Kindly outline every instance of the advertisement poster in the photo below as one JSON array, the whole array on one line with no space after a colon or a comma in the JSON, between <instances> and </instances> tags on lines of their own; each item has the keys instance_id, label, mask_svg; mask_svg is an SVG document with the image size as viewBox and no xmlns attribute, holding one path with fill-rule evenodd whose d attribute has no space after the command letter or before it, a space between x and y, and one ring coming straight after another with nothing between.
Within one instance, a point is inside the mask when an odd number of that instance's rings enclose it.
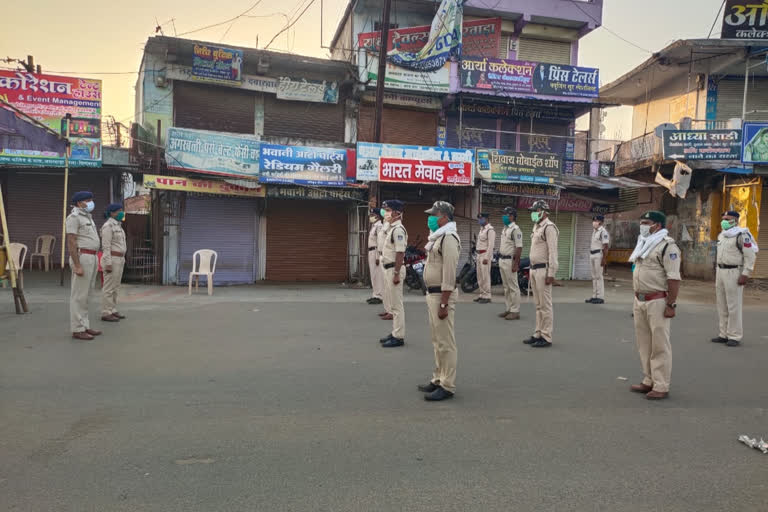
<instances>
[{"instance_id":1,"label":"advertisement poster","mask_svg":"<svg viewBox=\"0 0 768 512\"><path fill-rule=\"evenodd\" d=\"M764 0L727 0L725 5L721 35L721 39L768 39L768 1Z\"/></svg>"},{"instance_id":2,"label":"advertisement poster","mask_svg":"<svg viewBox=\"0 0 768 512\"><path fill-rule=\"evenodd\" d=\"M523 196L538 199L550 199L555 200L559 198L561 190L559 187L543 185L516 183L491 183L483 181L482 184L482 194L491 194L513 196Z\"/></svg>"},{"instance_id":3,"label":"advertisement poster","mask_svg":"<svg viewBox=\"0 0 768 512\"><path fill-rule=\"evenodd\" d=\"M450 162L468 162L471 168L474 161L474 150L470 149L445 148L441 147L419 146L400 145L358 142L356 154L357 162L357 181L375 181L379 179L380 159L385 158Z\"/></svg>"},{"instance_id":4,"label":"advertisement poster","mask_svg":"<svg viewBox=\"0 0 768 512\"><path fill-rule=\"evenodd\" d=\"M742 130L663 130L663 155L665 159L702 160L741 160Z\"/></svg>"},{"instance_id":5,"label":"advertisement poster","mask_svg":"<svg viewBox=\"0 0 768 512\"><path fill-rule=\"evenodd\" d=\"M513 182L551 185L560 184L563 161L563 156L549 153L537 153L519 152L508 150L486 149L477 149L477 173L485 180L496 182Z\"/></svg>"},{"instance_id":6,"label":"advertisement poster","mask_svg":"<svg viewBox=\"0 0 768 512\"><path fill-rule=\"evenodd\" d=\"M145 174L143 178L143 185L148 188L212 194L225 195L244 197L265 197L266 193L266 187L261 185L251 188L236 185L220 181L209 180Z\"/></svg>"},{"instance_id":7,"label":"advertisement poster","mask_svg":"<svg viewBox=\"0 0 768 512\"><path fill-rule=\"evenodd\" d=\"M201 44L194 44L193 55L192 75L195 80L233 84L238 84L242 82L243 51Z\"/></svg>"},{"instance_id":8,"label":"advertisement poster","mask_svg":"<svg viewBox=\"0 0 768 512\"><path fill-rule=\"evenodd\" d=\"M101 116L102 82L98 80L0 70L0 98L22 112L58 133L66 134L65 114L71 114L70 133L70 167L102 167ZM45 138L48 132L33 125L29 129L41 133L30 134L33 148L30 148L29 139L20 137L5 137L6 141L0 149L0 163L54 167L63 167L65 163L65 146L61 143L52 148L50 144L36 144L36 140Z\"/></svg>"},{"instance_id":9,"label":"advertisement poster","mask_svg":"<svg viewBox=\"0 0 768 512\"><path fill-rule=\"evenodd\" d=\"M320 186L344 186L346 182L347 158L347 150L343 149L262 144L261 149L259 182L267 183L298 184Z\"/></svg>"},{"instance_id":10,"label":"advertisement poster","mask_svg":"<svg viewBox=\"0 0 768 512\"><path fill-rule=\"evenodd\" d=\"M465 186L473 186L472 165L468 162L456 162L417 160L391 158L380 158L380 166L379 181L386 182Z\"/></svg>"},{"instance_id":11,"label":"advertisement poster","mask_svg":"<svg viewBox=\"0 0 768 512\"><path fill-rule=\"evenodd\" d=\"M338 82L333 81L298 79L284 76L280 78L277 87L276 95L278 99L286 100L301 101L324 103L330 103L334 104L338 103Z\"/></svg>"},{"instance_id":12,"label":"advertisement poster","mask_svg":"<svg viewBox=\"0 0 768 512\"><path fill-rule=\"evenodd\" d=\"M768 165L768 122L757 123L745 122L742 129L743 141L742 162L746 164L757 164Z\"/></svg>"},{"instance_id":13,"label":"advertisement poster","mask_svg":"<svg viewBox=\"0 0 768 512\"><path fill-rule=\"evenodd\" d=\"M464 56L461 61L460 74L460 82L462 90L485 90L497 93L514 93L593 98L599 97L599 69L552 64L483 57Z\"/></svg>"},{"instance_id":14,"label":"advertisement poster","mask_svg":"<svg viewBox=\"0 0 768 512\"><path fill-rule=\"evenodd\" d=\"M259 151L261 143L252 136L170 127L168 131L165 155L168 168L203 173L228 176L257 178L259 173Z\"/></svg>"}]
</instances>

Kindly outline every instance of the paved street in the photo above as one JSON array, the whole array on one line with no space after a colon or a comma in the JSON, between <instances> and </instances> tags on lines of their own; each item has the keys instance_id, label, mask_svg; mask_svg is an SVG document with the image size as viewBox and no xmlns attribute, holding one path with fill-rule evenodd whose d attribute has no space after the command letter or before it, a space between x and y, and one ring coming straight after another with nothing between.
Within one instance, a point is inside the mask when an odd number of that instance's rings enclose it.
<instances>
[{"instance_id":1,"label":"paved street","mask_svg":"<svg viewBox=\"0 0 768 512\"><path fill-rule=\"evenodd\" d=\"M609 285L606 306L584 305L589 283L568 283L555 290L555 347L533 350L520 342L531 334L533 305L525 300L520 322L498 320L500 295L488 306L475 305L465 296L456 314L459 351L458 391L455 400L438 404L425 403L415 387L429 378L433 362L423 299L414 293L407 297L407 345L401 349L382 350L377 342L390 326L376 317L377 308L363 303L368 291L338 286L262 286L216 289L214 296L186 296L186 289L128 286L122 311L130 318L118 325L95 323L107 332L92 343L75 342L68 337L67 291L31 278L27 284L31 315L16 317L8 291L0 292L0 488L0 510L7 511L526 511L530 510L577 511L759 511L768 508L768 457L737 442L737 435L768 436L768 317L755 294L745 313L746 343L736 350L710 343L717 318L705 292L710 286L687 286L673 329L674 363L671 400L655 404L627 390L640 379L626 280Z\"/></svg>"}]
</instances>

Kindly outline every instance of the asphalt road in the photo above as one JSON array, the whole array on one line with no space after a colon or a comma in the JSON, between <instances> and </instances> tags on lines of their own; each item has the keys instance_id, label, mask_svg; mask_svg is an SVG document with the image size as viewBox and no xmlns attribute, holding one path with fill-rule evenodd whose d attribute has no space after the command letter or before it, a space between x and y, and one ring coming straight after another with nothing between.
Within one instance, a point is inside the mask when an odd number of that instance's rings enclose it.
<instances>
[{"instance_id":1,"label":"asphalt road","mask_svg":"<svg viewBox=\"0 0 768 512\"><path fill-rule=\"evenodd\" d=\"M0 315L0 511L528 511L768 511L768 457L737 442L739 434L768 437L768 314L757 304L744 315L748 338L742 348L732 349L709 343L716 319L711 305L682 304L673 327L674 365L670 400L652 403L627 389L641 378L627 302L594 307L573 301L556 303L555 347L533 350L520 342L532 332L532 305L524 303L521 322L497 320L500 305L460 304L457 315L459 352L458 391L454 401L426 404L415 387L429 378L433 363L424 304L415 296L407 304L407 346L383 350L377 341L389 328L375 316L376 308L363 303L365 291L326 289L303 295L261 290L252 298L217 290L215 298L187 297L172 288L170 297L137 294L122 308L129 318L89 344L67 338L68 313L63 294L34 298L31 316Z\"/></svg>"}]
</instances>

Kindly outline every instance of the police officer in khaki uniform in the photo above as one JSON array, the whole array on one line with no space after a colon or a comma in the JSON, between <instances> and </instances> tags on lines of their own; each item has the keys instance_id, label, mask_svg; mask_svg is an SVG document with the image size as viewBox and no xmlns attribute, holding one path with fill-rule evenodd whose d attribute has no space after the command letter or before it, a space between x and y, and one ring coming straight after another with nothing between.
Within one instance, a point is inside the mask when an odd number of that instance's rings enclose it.
<instances>
[{"instance_id":1,"label":"police officer in khaki uniform","mask_svg":"<svg viewBox=\"0 0 768 512\"><path fill-rule=\"evenodd\" d=\"M426 394L424 398L428 401L440 401L452 398L455 392L455 381L457 361L457 354L454 325L455 309L458 291L456 285L456 271L458 264L461 246L454 218L454 208L449 202L437 201L430 209L425 211L429 215L427 223L431 233L425 249L427 257L424 273L424 278L428 293L427 297L428 315L435 360L435 368L430 382L425 385L419 385L418 389Z\"/></svg>"},{"instance_id":2,"label":"police officer in khaki uniform","mask_svg":"<svg viewBox=\"0 0 768 512\"><path fill-rule=\"evenodd\" d=\"M593 217L593 233L591 238L590 251L591 274L593 289L592 297L584 302L595 304L604 304L604 271L606 264L607 253L610 241L610 237L604 225L604 215L597 215Z\"/></svg>"},{"instance_id":3,"label":"police officer in khaki uniform","mask_svg":"<svg viewBox=\"0 0 768 512\"><path fill-rule=\"evenodd\" d=\"M382 225L377 234L377 258L375 263L380 273L382 288L382 298L384 311L378 315L384 320L392 320L393 318L390 305L389 291L385 281L385 275L383 267L381 264L382 254L386 234L389 230L390 226L385 217L385 211L382 207L379 212L383 220Z\"/></svg>"},{"instance_id":4,"label":"police officer in khaki uniform","mask_svg":"<svg viewBox=\"0 0 768 512\"><path fill-rule=\"evenodd\" d=\"M94 284L98 266L97 255L100 248L100 242L97 229L91 214L95 206L92 192L82 191L74 194L71 202L73 206L72 211L66 220L66 242L70 256L69 263L72 270L70 305L70 324L73 338L80 340L93 340L95 336L101 335L101 331L90 328L89 319L88 303L89 293Z\"/></svg>"},{"instance_id":5,"label":"police officer in khaki uniform","mask_svg":"<svg viewBox=\"0 0 768 512\"><path fill-rule=\"evenodd\" d=\"M381 264L384 271L384 281L390 303L393 328L390 334L380 340L383 347L389 348L403 346L405 335L405 318L403 302L403 281L405 277L404 255L409 237L401 221L404 208L404 202L397 200L384 201L385 220L389 223L389 227L384 237L382 251Z\"/></svg>"},{"instance_id":6,"label":"police officer in khaki uniform","mask_svg":"<svg viewBox=\"0 0 768 512\"><path fill-rule=\"evenodd\" d=\"M495 230L489 222L489 213L480 213L478 216L478 223L482 227L478 235L476 248L477 254L477 276L480 295L473 301L482 304L486 304L491 302L491 262L493 261L496 236Z\"/></svg>"},{"instance_id":7,"label":"police officer in khaki uniform","mask_svg":"<svg viewBox=\"0 0 768 512\"><path fill-rule=\"evenodd\" d=\"M383 304L383 272L378 260L378 245L379 233L383 226L382 217L378 208L371 208L369 217L370 227L368 238L368 261L372 287L372 297L367 300L367 304Z\"/></svg>"},{"instance_id":8,"label":"police officer in khaki uniform","mask_svg":"<svg viewBox=\"0 0 768 512\"><path fill-rule=\"evenodd\" d=\"M558 245L559 231L556 225L548 218L549 206L544 200L537 200L531 207L531 216L534 226L531 238L530 261L531 265L530 278L534 301L536 308L536 327L532 337L523 342L537 348L544 348L552 346L553 319L552 288L558 268Z\"/></svg>"},{"instance_id":9,"label":"police officer in khaki uniform","mask_svg":"<svg viewBox=\"0 0 768 512\"><path fill-rule=\"evenodd\" d=\"M742 309L743 291L754 268L758 247L753 237L747 228L738 227L740 215L737 211L726 211L722 217L721 224L722 232L718 235L717 250L716 289L717 305L719 316L719 336L710 341L733 347L739 346L743 337L742 318Z\"/></svg>"},{"instance_id":10,"label":"police officer in khaki uniform","mask_svg":"<svg viewBox=\"0 0 768 512\"><path fill-rule=\"evenodd\" d=\"M107 219L101 229L102 249L102 256L101 263L104 277L102 291L102 321L115 322L127 318L117 310L117 305L121 281L125 264L125 254L127 249L125 233L121 225L125 215L122 204L114 203L106 208L105 215Z\"/></svg>"},{"instance_id":11,"label":"police officer in khaki uniform","mask_svg":"<svg viewBox=\"0 0 768 512\"><path fill-rule=\"evenodd\" d=\"M516 320L520 318L520 291L518 281L518 272L523 246L523 236L522 231L516 223L517 211L513 208L506 206L502 220L505 226L501 233L499 264L505 293L505 310L498 316L507 320Z\"/></svg>"},{"instance_id":12,"label":"police officer in khaki uniform","mask_svg":"<svg viewBox=\"0 0 768 512\"><path fill-rule=\"evenodd\" d=\"M681 253L675 241L668 236L668 232L665 228L666 216L660 211L649 211L641 216L640 234L637 245L630 258L630 262L634 263L633 284L635 294L633 311L636 342L640 357L644 375L642 383L631 386L631 391L644 394L649 401L668 398L671 375L672 357L670 338L670 322L674 316L681 279L680 273Z\"/></svg>"}]
</instances>

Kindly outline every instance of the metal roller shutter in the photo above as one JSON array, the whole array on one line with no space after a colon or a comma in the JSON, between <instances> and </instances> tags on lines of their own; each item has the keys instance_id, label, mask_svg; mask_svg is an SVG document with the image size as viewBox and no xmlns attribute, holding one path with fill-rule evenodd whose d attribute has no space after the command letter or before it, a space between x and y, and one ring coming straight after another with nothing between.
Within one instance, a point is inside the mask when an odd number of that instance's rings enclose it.
<instances>
[{"instance_id":1,"label":"metal roller shutter","mask_svg":"<svg viewBox=\"0 0 768 512\"><path fill-rule=\"evenodd\" d=\"M436 146L437 128L437 113L385 107L383 111L383 121L382 142L392 144ZM373 106L361 105L359 109L358 130L358 141L373 141L375 114Z\"/></svg>"},{"instance_id":2,"label":"metal roller shutter","mask_svg":"<svg viewBox=\"0 0 768 512\"><path fill-rule=\"evenodd\" d=\"M764 188L762 191L759 219L758 244L760 251L757 256L755 268L752 276L756 278L768 279L768 189Z\"/></svg>"},{"instance_id":3,"label":"metal roller shutter","mask_svg":"<svg viewBox=\"0 0 768 512\"><path fill-rule=\"evenodd\" d=\"M174 126L178 127L223 132L253 134L255 130L255 97L257 93L230 88L179 81L175 81L173 98L174 106Z\"/></svg>"},{"instance_id":4,"label":"metal roller shutter","mask_svg":"<svg viewBox=\"0 0 768 512\"><path fill-rule=\"evenodd\" d=\"M269 198L267 203L266 248L266 279L272 281L308 282L312 281L329 282L344 282L347 278L348 238L348 204L343 202L325 201L274 200Z\"/></svg>"},{"instance_id":5,"label":"metal roller shutter","mask_svg":"<svg viewBox=\"0 0 768 512\"><path fill-rule=\"evenodd\" d=\"M458 269L460 269L469 259L471 244L470 242L473 234L478 231L475 219L471 219L466 217L454 217L457 225L457 230L461 243L461 253L460 253Z\"/></svg>"},{"instance_id":6,"label":"metal roller shutter","mask_svg":"<svg viewBox=\"0 0 768 512\"><path fill-rule=\"evenodd\" d=\"M503 59L508 59L508 51L511 34L509 33L502 33L500 39L499 47L498 52L498 58Z\"/></svg>"},{"instance_id":7,"label":"metal roller shutter","mask_svg":"<svg viewBox=\"0 0 768 512\"><path fill-rule=\"evenodd\" d=\"M594 230L592 226L592 216L587 214L574 214L576 221L576 225L573 262L573 279L580 280L591 280L591 267L590 254L591 240Z\"/></svg>"},{"instance_id":8,"label":"metal roller shutter","mask_svg":"<svg viewBox=\"0 0 768 512\"><path fill-rule=\"evenodd\" d=\"M330 104L280 100L273 95L268 94L264 96L264 136L300 138L331 141L343 141L345 128L344 117L344 99L337 104Z\"/></svg>"},{"instance_id":9,"label":"metal roller shutter","mask_svg":"<svg viewBox=\"0 0 768 512\"><path fill-rule=\"evenodd\" d=\"M258 224L257 203L254 199L209 197L195 197L188 194L180 226L179 259L179 284L186 284L192 268L192 260L194 252L201 249L212 249L218 253L214 278L215 285L226 284L248 284L254 282L257 274L256 261Z\"/></svg>"},{"instance_id":10,"label":"metal roller shutter","mask_svg":"<svg viewBox=\"0 0 768 512\"><path fill-rule=\"evenodd\" d=\"M518 50L517 59L544 63L570 65L571 63L571 43L525 37L520 37L518 41Z\"/></svg>"},{"instance_id":11,"label":"metal roller shutter","mask_svg":"<svg viewBox=\"0 0 768 512\"><path fill-rule=\"evenodd\" d=\"M734 80L722 79L718 84L716 119L724 121L734 118L741 118L742 116L744 89L744 78ZM747 105L746 112L751 112L757 110L765 111L768 107L768 80L764 79L750 79L747 94ZM760 120L764 118L765 113L758 113L747 114L746 120Z\"/></svg>"}]
</instances>

